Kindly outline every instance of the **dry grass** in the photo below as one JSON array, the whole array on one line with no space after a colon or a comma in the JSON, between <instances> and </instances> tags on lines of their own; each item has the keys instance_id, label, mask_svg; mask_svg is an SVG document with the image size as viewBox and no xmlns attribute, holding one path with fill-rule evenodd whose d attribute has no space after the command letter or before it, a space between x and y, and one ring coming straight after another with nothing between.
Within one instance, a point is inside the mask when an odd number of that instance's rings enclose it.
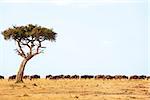
<instances>
[{"instance_id":1,"label":"dry grass","mask_svg":"<svg viewBox=\"0 0 150 100\"><path fill-rule=\"evenodd\" d=\"M40 79L32 81L28 80L24 80L24 84L15 84L14 81L0 80L0 100L150 100L150 80L102 80L89 79L85 80L84 79L76 80L52 80Z\"/></svg>"}]
</instances>

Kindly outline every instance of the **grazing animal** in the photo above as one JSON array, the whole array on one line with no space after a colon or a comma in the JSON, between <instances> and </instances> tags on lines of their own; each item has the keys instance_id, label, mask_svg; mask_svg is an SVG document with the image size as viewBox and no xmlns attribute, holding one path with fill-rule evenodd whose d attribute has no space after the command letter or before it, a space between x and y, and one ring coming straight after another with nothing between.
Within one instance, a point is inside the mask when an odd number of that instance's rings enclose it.
<instances>
[{"instance_id":1,"label":"grazing animal","mask_svg":"<svg viewBox=\"0 0 150 100\"><path fill-rule=\"evenodd\" d=\"M64 75L58 75L59 79L64 79Z\"/></svg>"},{"instance_id":2,"label":"grazing animal","mask_svg":"<svg viewBox=\"0 0 150 100\"><path fill-rule=\"evenodd\" d=\"M133 76L130 76L129 80L130 78L130 80L133 79L139 79L139 76L135 75L131 75Z\"/></svg>"},{"instance_id":3,"label":"grazing animal","mask_svg":"<svg viewBox=\"0 0 150 100\"><path fill-rule=\"evenodd\" d=\"M57 76L53 76L48 79L62 79L64 77L61 75L55 75Z\"/></svg>"},{"instance_id":4,"label":"grazing animal","mask_svg":"<svg viewBox=\"0 0 150 100\"><path fill-rule=\"evenodd\" d=\"M70 75L66 75L65 74L64 79L70 79L72 77Z\"/></svg>"},{"instance_id":5,"label":"grazing animal","mask_svg":"<svg viewBox=\"0 0 150 100\"><path fill-rule=\"evenodd\" d=\"M122 78L123 79L128 79L128 76L123 75Z\"/></svg>"},{"instance_id":6,"label":"grazing animal","mask_svg":"<svg viewBox=\"0 0 150 100\"><path fill-rule=\"evenodd\" d=\"M73 79L79 79L80 78L79 75L74 75L69 78Z\"/></svg>"},{"instance_id":7,"label":"grazing animal","mask_svg":"<svg viewBox=\"0 0 150 100\"><path fill-rule=\"evenodd\" d=\"M149 80L150 78L150 76L147 76L146 79Z\"/></svg>"},{"instance_id":8,"label":"grazing animal","mask_svg":"<svg viewBox=\"0 0 150 100\"><path fill-rule=\"evenodd\" d=\"M13 76L9 76L8 81L13 80L14 80L16 79L16 75L11 75Z\"/></svg>"},{"instance_id":9,"label":"grazing animal","mask_svg":"<svg viewBox=\"0 0 150 100\"><path fill-rule=\"evenodd\" d=\"M105 75L97 75L96 74L95 79L105 79Z\"/></svg>"},{"instance_id":10,"label":"grazing animal","mask_svg":"<svg viewBox=\"0 0 150 100\"><path fill-rule=\"evenodd\" d=\"M25 75L24 77L23 75L23 79L30 79L30 76L29 75Z\"/></svg>"},{"instance_id":11,"label":"grazing animal","mask_svg":"<svg viewBox=\"0 0 150 100\"><path fill-rule=\"evenodd\" d=\"M107 75L106 74L105 79L115 79L115 76Z\"/></svg>"},{"instance_id":12,"label":"grazing animal","mask_svg":"<svg viewBox=\"0 0 150 100\"><path fill-rule=\"evenodd\" d=\"M31 77L30 75L30 80L36 79L40 79L40 76L38 75L32 75Z\"/></svg>"},{"instance_id":13,"label":"grazing animal","mask_svg":"<svg viewBox=\"0 0 150 100\"><path fill-rule=\"evenodd\" d=\"M117 79L122 79L122 75L115 75L114 78Z\"/></svg>"},{"instance_id":14,"label":"grazing animal","mask_svg":"<svg viewBox=\"0 0 150 100\"><path fill-rule=\"evenodd\" d=\"M64 79L64 75L55 75L57 76L53 76L50 78L48 79Z\"/></svg>"},{"instance_id":15,"label":"grazing animal","mask_svg":"<svg viewBox=\"0 0 150 100\"><path fill-rule=\"evenodd\" d=\"M90 79L95 77L92 75L83 75L82 74L81 79Z\"/></svg>"},{"instance_id":16,"label":"grazing animal","mask_svg":"<svg viewBox=\"0 0 150 100\"><path fill-rule=\"evenodd\" d=\"M119 80L124 79L128 79L128 77L124 75L115 75L115 77L114 75L115 79L121 79Z\"/></svg>"},{"instance_id":17,"label":"grazing animal","mask_svg":"<svg viewBox=\"0 0 150 100\"><path fill-rule=\"evenodd\" d=\"M144 75L141 75L140 77L139 75L139 79L144 79L148 78Z\"/></svg>"},{"instance_id":18,"label":"grazing animal","mask_svg":"<svg viewBox=\"0 0 150 100\"><path fill-rule=\"evenodd\" d=\"M58 76L53 76L48 79L60 79L60 77Z\"/></svg>"},{"instance_id":19,"label":"grazing animal","mask_svg":"<svg viewBox=\"0 0 150 100\"><path fill-rule=\"evenodd\" d=\"M51 75L46 75L45 79L51 78L53 76Z\"/></svg>"},{"instance_id":20,"label":"grazing animal","mask_svg":"<svg viewBox=\"0 0 150 100\"><path fill-rule=\"evenodd\" d=\"M0 79L5 79L3 78L5 77L0 75Z\"/></svg>"}]
</instances>

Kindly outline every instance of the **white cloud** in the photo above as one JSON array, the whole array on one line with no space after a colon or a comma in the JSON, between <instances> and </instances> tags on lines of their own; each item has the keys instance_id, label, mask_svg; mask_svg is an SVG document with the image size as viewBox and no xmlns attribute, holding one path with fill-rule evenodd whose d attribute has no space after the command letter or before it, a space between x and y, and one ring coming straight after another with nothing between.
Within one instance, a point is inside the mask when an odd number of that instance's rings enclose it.
<instances>
[{"instance_id":1,"label":"white cloud","mask_svg":"<svg viewBox=\"0 0 150 100\"><path fill-rule=\"evenodd\" d=\"M65 5L76 4L91 5L103 4L108 3L141 3L145 1L143 0L0 0L1 3L48 3L58 5Z\"/></svg>"}]
</instances>

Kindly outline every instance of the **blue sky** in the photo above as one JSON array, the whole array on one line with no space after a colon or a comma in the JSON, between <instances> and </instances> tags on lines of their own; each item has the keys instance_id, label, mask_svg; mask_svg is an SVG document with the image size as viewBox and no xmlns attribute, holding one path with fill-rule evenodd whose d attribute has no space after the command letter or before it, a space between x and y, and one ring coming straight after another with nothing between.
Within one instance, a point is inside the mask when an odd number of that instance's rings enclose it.
<instances>
[{"instance_id":1,"label":"blue sky","mask_svg":"<svg viewBox=\"0 0 150 100\"><path fill-rule=\"evenodd\" d=\"M58 33L56 42L52 43L46 41L44 45L47 47L44 51L44 54L40 54L29 61L27 65L25 70L25 74L39 74L43 76L47 74L88 74L124 74L128 75L137 74L148 74L150 69L148 69L150 61L150 55L148 52L150 49L149 43L149 39L148 30L149 32L148 24L150 21L148 20L149 14L148 1L146 0L84 0L49 0L51 1L45 0L29 0L11 0L11 2L8 0L2 0L0 3L0 32L14 25L25 25L30 23L39 25L54 29L54 31ZM0 35L0 74L7 76L17 73L19 65L22 59L16 54L14 50L16 46L14 41L5 41L2 35Z\"/></svg>"}]
</instances>

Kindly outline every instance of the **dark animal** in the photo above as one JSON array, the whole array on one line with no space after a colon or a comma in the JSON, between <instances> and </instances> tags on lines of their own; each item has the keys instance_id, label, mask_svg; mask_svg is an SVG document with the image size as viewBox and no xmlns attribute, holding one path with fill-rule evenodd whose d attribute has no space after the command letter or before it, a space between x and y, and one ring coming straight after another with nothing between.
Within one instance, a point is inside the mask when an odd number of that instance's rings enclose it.
<instances>
[{"instance_id":1,"label":"dark animal","mask_svg":"<svg viewBox=\"0 0 150 100\"><path fill-rule=\"evenodd\" d=\"M149 80L150 78L150 76L147 76L146 79Z\"/></svg>"},{"instance_id":2,"label":"dark animal","mask_svg":"<svg viewBox=\"0 0 150 100\"><path fill-rule=\"evenodd\" d=\"M81 79L90 79L95 77L92 75L83 75L82 74Z\"/></svg>"},{"instance_id":3,"label":"dark animal","mask_svg":"<svg viewBox=\"0 0 150 100\"><path fill-rule=\"evenodd\" d=\"M104 79L105 77L105 75L97 75L96 74L95 79Z\"/></svg>"},{"instance_id":4,"label":"dark animal","mask_svg":"<svg viewBox=\"0 0 150 100\"><path fill-rule=\"evenodd\" d=\"M123 75L122 78L123 79L128 79L128 76Z\"/></svg>"},{"instance_id":5,"label":"dark animal","mask_svg":"<svg viewBox=\"0 0 150 100\"><path fill-rule=\"evenodd\" d=\"M25 75L24 77L23 75L23 79L30 79L30 76L29 75Z\"/></svg>"},{"instance_id":6,"label":"dark animal","mask_svg":"<svg viewBox=\"0 0 150 100\"><path fill-rule=\"evenodd\" d=\"M107 75L106 75L104 79L115 79L115 76Z\"/></svg>"},{"instance_id":7,"label":"dark animal","mask_svg":"<svg viewBox=\"0 0 150 100\"><path fill-rule=\"evenodd\" d=\"M56 76L58 75L54 76L53 76L48 79L60 79L60 76Z\"/></svg>"},{"instance_id":8,"label":"dark animal","mask_svg":"<svg viewBox=\"0 0 150 100\"><path fill-rule=\"evenodd\" d=\"M65 74L64 79L70 79L72 77L70 75L66 75Z\"/></svg>"},{"instance_id":9,"label":"dark animal","mask_svg":"<svg viewBox=\"0 0 150 100\"><path fill-rule=\"evenodd\" d=\"M122 79L122 75L115 75L114 78L117 79Z\"/></svg>"},{"instance_id":10,"label":"dark animal","mask_svg":"<svg viewBox=\"0 0 150 100\"><path fill-rule=\"evenodd\" d=\"M16 79L16 75L13 75L8 77L8 81L13 80L14 80Z\"/></svg>"},{"instance_id":11,"label":"dark animal","mask_svg":"<svg viewBox=\"0 0 150 100\"><path fill-rule=\"evenodd\" d=\"M52 77L52 75L46 75L45 79L48 79Z\"/></svg>"},{"instance_id":12,"label":"dark animal","mask_svg":"<svg viewBox=\"0 0 150 100\"><path fill-rule=\"evenodd\" d=\"M5 79L3 78L5 77L0 75L0 79Z\"/></svg>"},{"instance_id":13,"label":"dark animal","mask_svg":"<svg viewBox=\"0 0 150 100\"><path fill-rule=\"evenodd\" d=\"M135 75L131 75L133 76L130 76L129 80L130 78L130 80L135 79L139 79L139 76Z\"/></svg>"},{"instance_id":14,"label":"dark animal","mask_svg":"<svg viewBox=\"0 0 150 100\"><path fill-rule=\"evenodd\" d=\"M30 80L36 79L40 79L40 76L38 75L32 75L31 77L30 75Z\"/></svg>"},{"instance_id":15,"label":"dark animal","mask_svg":"<svg viewBox=\"0 0 150 100\"><path fill-rule=\"evenodd\" d=\"M144 75L141 75L140 77L139 75L139 79L144 79L148 78Z\"/></svg>"},{"instance_id":16,"label":"dark animal","mask_svg":"<svg viewBox=\"0 0 150 100\"><path fill-rule=\"evenodd\" d=\"M53 76L48 79L63 79L64 77L64 75L55 75L57 76Z\"/></svg>"},{"instance_id":17,"label":"dark animal","mask_svg":"<svg viewBox=\"0 0 150 100\"><path fill-rule=\"evenodd\" d=\"M73 79L79 79L80 78L79 75L74 75L69 78Z\"/></svg>"},{"instance_id":18,"label":"dark animal","mask_svg":"<svg viewBox=\"0 0 150 100\"><path fill-rule=\"evenodd\" d=\"M115 75L115 77L114 75L115 79L121 79L119 80L124 79L128 79L128 77L124 75Z\"/></svg>"}]
</instances>

